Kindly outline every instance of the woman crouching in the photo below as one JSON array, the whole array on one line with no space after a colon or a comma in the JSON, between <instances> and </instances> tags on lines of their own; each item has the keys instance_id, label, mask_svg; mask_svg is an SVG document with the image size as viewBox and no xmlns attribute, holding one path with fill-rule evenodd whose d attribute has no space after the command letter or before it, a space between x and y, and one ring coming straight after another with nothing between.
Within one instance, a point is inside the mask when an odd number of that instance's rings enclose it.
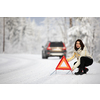
<instances>
[{"instance_id":1,"label":"woman crouching","mask_svg":"<svg viewBox=\"0 0 100 100\"><path fill-rule=\"evenodd\" d=\"M74 51L72 57L68 58L67 59L68 62L72 60L73 60L76 56L77 60L74 64L72 68L72 72L75 68L79 68L78 72L75 73L75 75L81 75L86 74L89 70L90 69L86 68L87 66L92 65L93 61L93 58L89 53L86 47L83 43L82 40L78 39L79 40L76 40L74 47Z\"/></svg>"}]
</instances>

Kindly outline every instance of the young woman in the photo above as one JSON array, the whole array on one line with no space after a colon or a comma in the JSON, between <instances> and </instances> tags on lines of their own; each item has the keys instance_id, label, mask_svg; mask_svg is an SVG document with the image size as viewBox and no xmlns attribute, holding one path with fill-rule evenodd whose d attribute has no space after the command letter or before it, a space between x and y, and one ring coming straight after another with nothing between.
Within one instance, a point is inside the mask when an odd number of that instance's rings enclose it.
<instances>
[{"instance_id":1,"label":"young woman","mask_svg":"<svg viewBox=\"0 0 100 100\"><path fill-rule=\"evenodd\" d=\"M92 65L93 61L93 58L89 53L86 47L83 43L82 40L78 39L79 40L76 40L74 47L74 51L72 57L68 58L67 59L68 62L72 60L76 57L77 58L77 62L75 62L73 67L72 68L72 72L75 68L79 68L78 72L75 73L75 75L79 75L86 74L87 73L89 69L87 68L86 67L90 65Z\"/></svg>"}]
</instances>

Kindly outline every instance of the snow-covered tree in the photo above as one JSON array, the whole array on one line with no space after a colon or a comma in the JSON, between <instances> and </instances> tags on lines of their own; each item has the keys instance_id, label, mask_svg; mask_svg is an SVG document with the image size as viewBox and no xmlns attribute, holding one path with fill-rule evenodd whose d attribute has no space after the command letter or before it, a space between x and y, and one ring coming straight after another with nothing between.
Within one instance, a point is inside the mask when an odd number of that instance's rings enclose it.
<instances>
[{"instance_id":1,"label":"snow-covered tree","mask_svg":"<svg viewBox=\"0 0 100 100\"><path fill-rule=\"evenodd\" d=\"M99 43L100 37L99 39L100 35L99 36L100 28L100 18L90 17L79 17L75 18L75 24L76 22L75 26L74 26L68 30L69 41L68 48L69 48L68 51L71 52L74 50L71 51L70 49L74 46L74 43L78 38L82 40L86 46L87 46L88 50L92 56L93 56L95 60L97 59L97 55L98 55L100 51L98 43Z\"/></svg>"},{"instance_id":2,"label":"snow-covered tree","mask_svg":"<svg viewBox=\"0 0 100 100\"><path fill-rule=\"evenodd\" d=\"M6 38L6 52L19 52L21 49L22 42L24 33L26 33L24 31L26 26L25 21L26 18L16 17L9 17L5 18L6 21L5 22L6 30L5 28Z\"/></svg>"},{"instance_id":3,"label":"snow-covered tree","mask_svg":"<svg viewBox=\"0 0 100 100\"><path fill-rule=\"evenodd\" d=\"M68 42L67 39L68 35L67 37L67 22L68 18L64 17L49 17L45 18L45 20L43 22L43 23L45 26L45 27L47 34L47 38L48 40L57 41L62 41L66 44Z\"/></svg>"},{"instance_id":4,"label":"snow-covered tree","mask_svg":"<svg viewBox=\"0 0 100 100\"><path fill-rule=\"evenodd\" d=\"M3 19L4 18L0 17L0 53L4 52L3 51Z\"/></svg>"},{"instance_id":5,"label":"snow-covered tree","mask_svg":"<svg viewBox=\"0 0 100 100\"><path fill-rule=\"evenodd\" d=\"M74 26L68 30L69 37L70 41L71 41L75 42L74 41L79 38L82 39L86 46L87 45L88 47L88 42L90 42L90 37L92 33L91 31L91 27L89 22L88 21L87 22L88 18L80 18L78 19L77 17L76 21L79 20L79 23L81 21L80 25ZM72 40L70 38L71 36ZM73 42L70 43L71 45L72 43ZM88 40L88 41L87 42L87 40Z\"/></svg>"},{"instance_id":6,"label":"snow-covered tree","mask_svg":"<svg viewBox=\"0 0 100 100\"><path fill-rule=\"evenodd\" d=\"M72 54L75 41L78 39L81 39L87 47L89 52L93 56L96 61L100 61L99 59L100 51L100 44L99 46L100 40L100 18L98 17L75 17L71 18L65 17L46 17L41 23L41 25L37 25L35 21L36 20L31 20L31 18L19 17L6 17L5 20L5 53L32 53L36 54L37 53L41 53L41 46L46 44L47 41L63 41L65 44L67 48L67 53L69 57L71 53ZM0 18L0 52L3 52L3 18Z\"/></svg>"}]
</instances>

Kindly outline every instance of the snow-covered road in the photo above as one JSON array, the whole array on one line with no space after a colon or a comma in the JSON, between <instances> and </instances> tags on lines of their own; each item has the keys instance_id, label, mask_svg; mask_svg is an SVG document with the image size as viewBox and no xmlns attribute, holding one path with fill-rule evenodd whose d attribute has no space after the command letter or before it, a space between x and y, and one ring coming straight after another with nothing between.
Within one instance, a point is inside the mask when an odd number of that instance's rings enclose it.
<instances>
[{"instance_id":1,"label":"snow-covered road","mask_svg":"<svg viewBox=\"0 0 100 100\"><path fill-rule=\"evenodd\" d=\"M84 83L84 84L91 83L100 83L100 64L95 62L94 61L93 65L89 66L89 70L88 74L84 75L80 75L76 76L77 75L72 75L72 73L65 74L69 71L65 70L58 70L56 75L55 73L51 75L50 75L55 69L60 60L58 57L50 57L47 59L43 59L42 60L41 55L25 54L0 54L0 83L3 84L66 84L77 83L75 84ZM72 67L74 62L77 60L75 58L73 61L69 62L70 66ZM77 71L77 70L78 69L74 70Z\"/></svg>"}]
</instances>

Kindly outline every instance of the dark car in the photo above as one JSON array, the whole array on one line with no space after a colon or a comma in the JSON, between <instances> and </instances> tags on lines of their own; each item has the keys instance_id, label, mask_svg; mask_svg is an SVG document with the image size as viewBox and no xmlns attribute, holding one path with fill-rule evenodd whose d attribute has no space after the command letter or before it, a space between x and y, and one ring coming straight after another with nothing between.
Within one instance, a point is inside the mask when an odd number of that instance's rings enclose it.
<instances>
[{"instance_id":1,"label":"dark car","mask_svg":"<svg viewBox=\"0 0 100 100\"><path fill-rule=\"evenodd\" d=\"M44 46L42 46L43 50L42 51L42 58L45 59L46 57L46 59L51 56L56 56L61 58L63 55L66 57L66 48L64 43L62 42L49 42L51 41L47 42L48 43Z\"/></svg>"}]
</instances>

